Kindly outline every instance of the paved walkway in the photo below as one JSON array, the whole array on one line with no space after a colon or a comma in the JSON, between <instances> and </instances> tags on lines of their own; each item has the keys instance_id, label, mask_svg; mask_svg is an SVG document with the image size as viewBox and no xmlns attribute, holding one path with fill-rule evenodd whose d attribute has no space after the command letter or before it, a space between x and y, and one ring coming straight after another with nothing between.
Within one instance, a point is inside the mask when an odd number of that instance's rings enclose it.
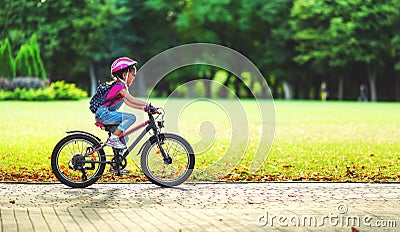
<instances>
[{"instance_id":1,"label":"paved walkway","mask_svg":"<svg viewBox=\"0 0 400 232\"><path fill-rule=\"evenodd\" d=\"M159 231L353 231L400 231L400 184L303 183L289 182L287 183L251 183L245 184L213 183L182 184L178 189L160 188L151 184L96 184L86 189L71 189L60 184L22 184L0 183L0 231Z\"/></svg>"}]
</instances>

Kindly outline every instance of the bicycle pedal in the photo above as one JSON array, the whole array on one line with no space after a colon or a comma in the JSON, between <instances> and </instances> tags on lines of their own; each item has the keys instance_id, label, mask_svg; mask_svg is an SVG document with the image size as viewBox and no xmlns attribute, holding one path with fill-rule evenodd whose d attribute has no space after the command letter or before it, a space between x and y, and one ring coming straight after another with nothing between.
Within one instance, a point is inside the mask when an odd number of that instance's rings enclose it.
<instances>
[{"instance_id":1,"label":"bicycle pedal","mask_svg":"<svg viewBox=\"0 0 400 232\"><path fill-rule=\"evenodd\" d=\"M111 173L117 176L125 175L130 173L130 171L128 170L122 169L124 170L113 171L115 170L110 170L110 174Z\"/></svg>"}]
</instances>

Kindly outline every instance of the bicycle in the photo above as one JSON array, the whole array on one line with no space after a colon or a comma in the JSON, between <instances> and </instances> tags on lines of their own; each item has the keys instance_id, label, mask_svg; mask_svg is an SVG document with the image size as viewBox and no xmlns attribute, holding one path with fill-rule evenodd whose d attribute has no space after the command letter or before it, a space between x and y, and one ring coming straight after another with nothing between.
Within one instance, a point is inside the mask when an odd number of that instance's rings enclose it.
<instances>
[{"instance_id":1,"label":"bicycle","mask_svg":"<svg viewBox=\"0 0 400 232\"><path fill-rule=\"evenodd\" d=\"M163 109L159 108L157 112L147 113L149 119L126 131L119 137L123 139L142 128L145 128L127 148L122 150L113 148L113 155L106 155L104 150L105 144L96 136L89 132L80 130L66 131L68 135L59 141L56 145L52 153L51 160L51 167L54 174L61 183L73 188L84 188L90 186L100 179L105 170L105 166L109 164L111 168L118 175L127 166L127 162L126 158L129 154L140 142L147 133L152 133L152 136L142 144L137 155L141 152L140 162L142 171L149 181L159 186L166 187L171 187L179 185L188 179L193 171L195 163L195 158L192 146L181 136L175 134L160 132L164 126L164 117L165 113ZM118 125L106 125L96 122L95 125L108 132L109 137L114 132ZM106 158L112 156L111 160ZM154 117L155 113L158 117Z\"/></svg>"}]
</instances>

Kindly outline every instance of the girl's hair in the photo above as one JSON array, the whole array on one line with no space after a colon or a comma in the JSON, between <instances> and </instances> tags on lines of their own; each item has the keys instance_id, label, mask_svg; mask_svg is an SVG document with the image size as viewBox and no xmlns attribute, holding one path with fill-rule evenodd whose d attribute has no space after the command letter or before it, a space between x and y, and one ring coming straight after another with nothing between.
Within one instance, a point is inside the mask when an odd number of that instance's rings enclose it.
<instances>
[{"instance_id":1,"label":"girl's hair","mask_svg":"<svg viewBox=\"0 0 400 232\"><path fill-rule=\"evenodd\" d=\"M118 78L123 79L122 73L123 74L124 72L128 72L135 67L133 66L135 65L130 65L132 66L129 66L125 68L113 73L112 75L114 78Z\"/></svg>"},{"instance_id":2,"label":"girl's hair","mask_svg":"<svg viewBox=\"0 0 400 232\"><path fill-rule=\"evenodd\" d=\"M105 83L108 85L112 85L114 84L119 80L115 77L111 77L114 79L112 81L108 82Z\"/></svg>"},{"instance_id":3,"label":"girl's hair","mask_svg":"<svg viewBox=\"0 0 400 232\"><path fill-rule=\"evenodd\" d=\"M112 75L114 78L118 78L123 79L123 78L122 74L128 70L124 69L121 69L123 70L120 70L112 74Z\"/></svg>"}]
</instances>

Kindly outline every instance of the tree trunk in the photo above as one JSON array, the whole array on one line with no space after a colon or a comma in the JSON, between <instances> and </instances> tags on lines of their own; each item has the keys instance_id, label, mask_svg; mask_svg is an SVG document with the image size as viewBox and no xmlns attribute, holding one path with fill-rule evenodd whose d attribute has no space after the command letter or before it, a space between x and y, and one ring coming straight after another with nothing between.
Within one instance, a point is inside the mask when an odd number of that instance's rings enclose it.
<instances>
[{"instance_id":1,"label":"tree trunk","mask_svg":"<svg viewBox=\"0 0 400 232\"><path fill-rule=\"evenodd\" d=\"M143 78L135 78L135 81L137 81L138 89L138 95L136 96L144 98L145 97L149 97L147 96L146 95L146 87L145 78L141 77Z\"/></svg>"},{"instance_id":2,"label":"tree trunk","mask_svg":"<svg viewBox=\"0 0 400 232\"><path fill-rule=\"evenodd\" d=\"M233 76L233 84L235 95L239 97L239 98L241 97L240 94L240 87L239 83L240 79L238 77L234 76Z\"/></svg>"},{"instance_id":3,"label":"tree trunk","mask_svg":"<svg viewBox=\"0 0 400 232\"><path fill-rule=\"evenodd\" d=\"M219 89L218 97L222 98L226 98L228 97L229 87L229 85L230 77L229 72L225 81Z\"/></svg>"},{"instance_id":4,"label":"tree trunk","mask_svg":"<svg viewBox=\"0 0 400 232\"><path fill-rule=\"evenodd\" d=\"M141 75L141 72L138 72L138 75L136 76L134 86L135 84L135 90L137 90L137 94L136 92L134 96L143 97L141 98L150 97L147 95L151 93L146 93L146 78ZM142 59L141 50L141 46L136 46L135 45L136 49L135 55L137 60L140 61L144 59Z\"/></svg>"},{"instance_id":5,"label":"tree trunk","mask_svg":"<svg viewBox=\"0 0 400 232\"><path fill-rule=\"evenodd\" d=\"M376 87L377 71L375 67L371 64L369 65L368 66L368 78L370 90L371 96L371 101L377 101L377 92Z\"/></svg>"},{"instance_id":6,"label":"tree trunk","mask_svg":"<svg viewBox=\"0 0 400 232\"><path fill-rule=\"evenodd\" d=\"M338 85L338 98L336 99L341 100L343 100L344 87L342 86L344 86L343 81L344 77L343 79L343 75L341 75L339 76Z\"/></svg>"},{"instance_id":7,"label":"tree trunk","mask_svg":"<svg viewBox=\"0 0 400 232\"><path fill-rule=\"evenodd\" d=\"M400 76L398 75L396 75L395 78L396 87L395 90L395 99L396 101L400 101Z\"/></svg>"},{"instance_id":8,"label":"tree trunk","mask_svg":"<svg viewBox=\"0 0 400 232\"><path fill-rule=\"evenodd\" d=\"M284 96L285 100L291 100L292 98L292 88L291 84L286 81L283 81L283 86Z\"/></svg>"},{"instance_id":9,"label":"tree trunk","mask_svg":"<svg viewBox=\"0 0 400 232\"><path fill-rule=\"evenodd\" d=\"M194 84L196 82L192 81L190 83L189 81L187 85L188 87L189 97L191 98L195 98L196 96L195 97L196 93L195 95Z\"/></svg>"},{"instance_id":10,"label":"tree trunk","mask_svg":"<svg viewBox=\"0 0 400 232\"><path fill-rule=\"evenodd\" d=\"M97 86L97 80L94 69L94 63L93 63L89 66L90 82L90 96L93 96L95 94Z\"/></svg>"},{"instance_id":11,"label":"tree trunk","mask_svg":"<svg viewBox=\"0 0 400 232\"><path fill-rule=\"evenodd\" d=\"M262 89L261 93L261 97L264 99L268 97L269 95L269 93L268 92L273 90L270 90L268 84L264 84L261 80L260 82L261 88ZM273 92L271 92L271 97L274 97L272 96ZM265 83L267 83L266 79L265 81L264 79Z\"/></svg>"},{"instance_id":12,"label":"tree trunk","mask_svg":"<svg viewBox=\"0 0 400 232\"><path fill-rule=\"evenodd\" d=\"M210 73L210 76L206 76L204 79L205 90L206 90L205 96L206 98L210 98L212 97L211 90L211 83L213 79L215 76L216 70L212 69Z\"/></svg>"},{"instance_id":13,"label":"tree trunk","mask_svg":"<svg viewBox=\"0 0 400 232\"><path fill-rule=\"evenodd\" d=\"M205 92L206 90L205 97L211 99L211 81L208 79L204 79L204 82L203 80L205 87Z\"/></svg>"}]
</instances>

